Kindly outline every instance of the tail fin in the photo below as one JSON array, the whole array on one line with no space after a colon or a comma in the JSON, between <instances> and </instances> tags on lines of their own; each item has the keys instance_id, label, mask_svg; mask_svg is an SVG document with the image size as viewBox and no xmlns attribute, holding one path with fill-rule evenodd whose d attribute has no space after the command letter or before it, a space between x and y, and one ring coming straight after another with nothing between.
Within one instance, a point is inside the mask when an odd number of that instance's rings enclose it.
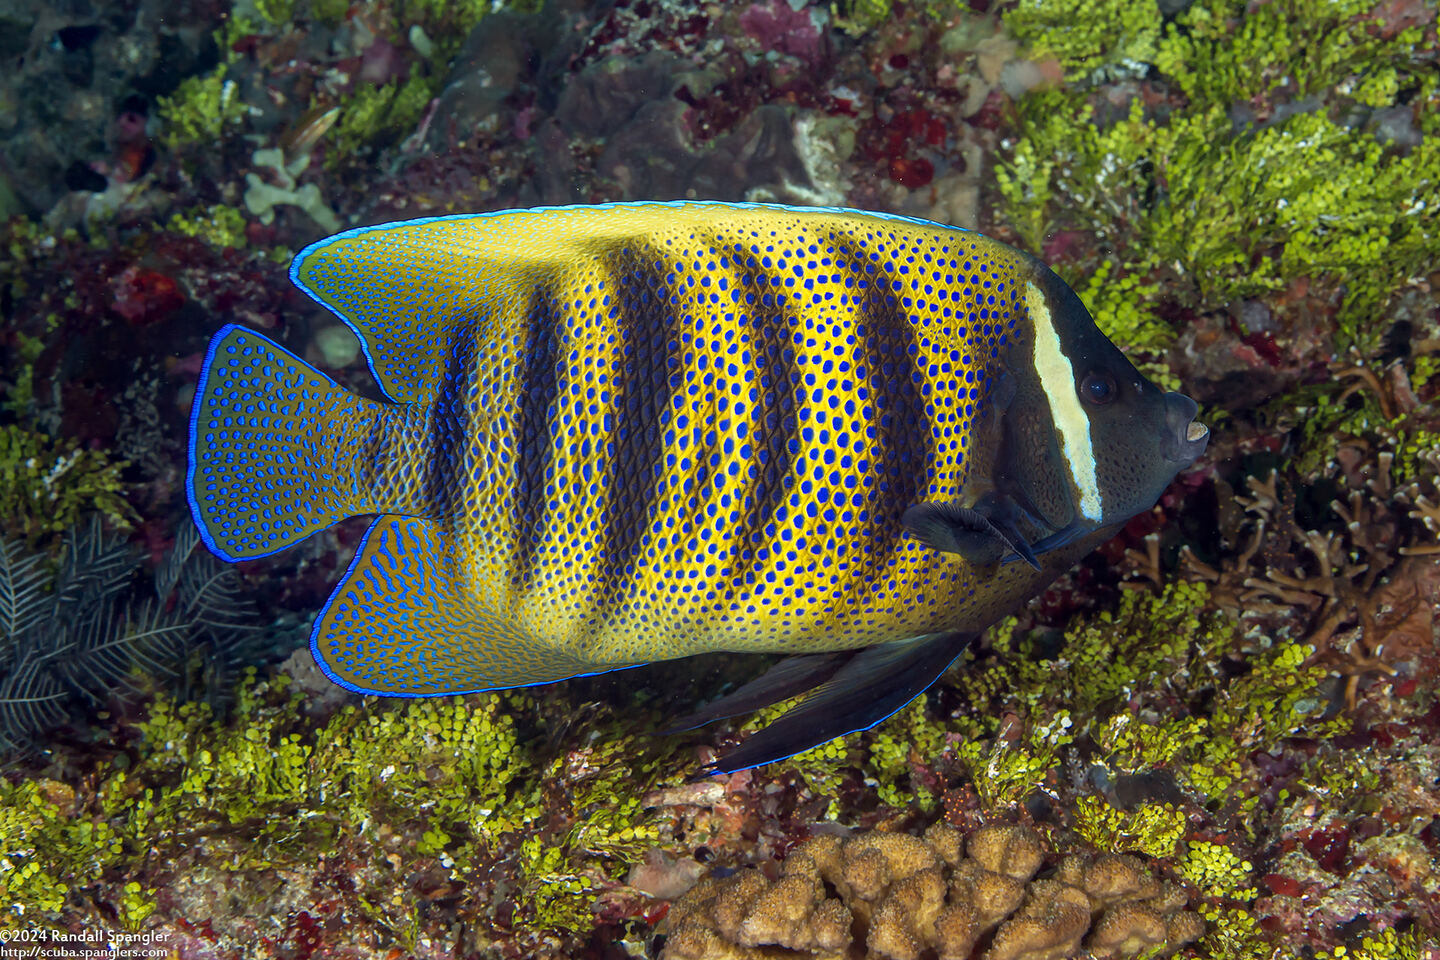
<instances>
[{"instance_id":1,"label":"tail fin","mask_svg":"<svg viewBox=\"0 0 1440 960\"><path fill-rule=\"evenodd\" d=\"M209 549L226 562L266 557L296 543L344 518L362 512L350 460L370 403L351 394L317 370L267 338L235 325L226 325L212 338L196 390L190 421L187 493L194 521Z\"/></svg>"}]
</instances>

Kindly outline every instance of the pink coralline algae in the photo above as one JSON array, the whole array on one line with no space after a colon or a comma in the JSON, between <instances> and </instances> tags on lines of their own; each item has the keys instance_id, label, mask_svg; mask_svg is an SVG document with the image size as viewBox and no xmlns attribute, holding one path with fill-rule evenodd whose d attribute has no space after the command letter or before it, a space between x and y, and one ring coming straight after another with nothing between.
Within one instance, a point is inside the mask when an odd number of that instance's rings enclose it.
<instances>
[{"instance_id":1,"label":"pink coralline algae","mask_svg":"<svg viewBox=\"0 0 1440 960\"><path fill-rule=\"evenodd\" d=\"M859 149L864 156L884 169L892 181L912 190L929 185L935 176L935 164L922 151L942 151L950 134L945 123L937 114L920 106L895 109L883 125L873 126L863 132ZM897 54L890 62L908 64L909 59Z\"/></svg>"},{"instance_id":2,"label":"pink coralline algae","mask_svg":"<svg viewBox=\"0 0 1440 960\"><path fill-rule=\"evenodd\" d=\"M173 279L157 272L132 264L112 281L112 309L133 325L144 325L160 321L184 304L184 299Z\"/></svg>"},{"instance_id":3,"label":"pink coralline algae","mask_svg":"<svg viewBox=\"0 0 1440 960\"><path fill-rule=\"evenodd\" d=\"M783 0L773 0L767 5L753 4L740 15L739 22L743 30L769 50L792 55L811 64L818 63L823 56L823 38L807 10L796 10Z\"/></svg>"}]
</instances>

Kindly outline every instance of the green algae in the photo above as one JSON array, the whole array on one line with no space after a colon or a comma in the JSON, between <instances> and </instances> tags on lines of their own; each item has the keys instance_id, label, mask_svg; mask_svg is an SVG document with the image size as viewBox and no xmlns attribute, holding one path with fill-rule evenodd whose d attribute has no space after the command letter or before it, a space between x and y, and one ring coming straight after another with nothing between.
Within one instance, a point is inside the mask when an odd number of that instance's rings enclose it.
<instances>
[{"instance_id":1,"label":"green algae","mask_svg":"<svg viewBox=\"0 0 1440 960\"><path fill-rule=\"evenodd\" d=\"M1153 62L1194 102L1233 103L1263 98L1281 91L1296 101L1332 90L1368 106L1387 106L1393 103L1402 75L1412 75L1418 66L1416 45L1423 37L1423 29L1388 30L1383 5L1370 0L1280 0L1256 6L1241 0L1204 0L1191 5L1166 27L1164 40L1155 47Z\"/></svg>"},{"instance_id":2,"label":"green algae","mask_svg":"<svg viewBox=\"0 0 1440 960\"><path fill-rule=\"evenodd\" d=\"M1397 431L1395 457L1393 463L1393 479L1398 485L1425 482L1435 485L1440 477L1440 459L1436 456L1440 448L1440 430L1432 430L1406 424Z\"/></svg>"},{"instance_id":3,"label":"green algae","mask_svg":"<svg viewBox=\"0 0 1440 960\"><path fill-rule=\"evenodd\" d=\"M1254 902L1260 891L1252 885L1254 866L1223 843L1195 840L1188 843L1178 871L1205 896L1198 910L1206 921L1207 930L1200 943L1205 956L1233 960L1273 955L1273 951L1262 939L1258 921L1247 907Z\"/></svg>"},{"instance_id":4,"label":"green algae","mask_svg":"<svg viewBox=\"0 0 1440 960\"><path fill-rule=\"evenodd\" d=\"M242 248L246 246L245 219L238 209L223 205L212 205L174 214L164 227L167 231L189 237L197 238L216 249Z\"/></svg>"},{"instance_id":5,"label":"green algae","mask_svg":"<svg viewBox=\"0 0 1440 960\"><path fill-rule=\"evenodd\" d=\"M1040 654L1040 640L1030 636L999 639L1005 655L970 665L953 680L979 712L968 719L958 751L987 807L1017 804L1059 764L1058 748L1079 735L1093 739L1105 764L1122 774L1167 769L1210 808L1232 805L1241 823L1259 812L1246 775L1250 757L1300 735L1325 740L1349 730L1346 718L1324 719L1326 697L1318 691L1329 670L1306 664L1314 649L1294 642L1243 639L1236 624L1210 607L1207 585L1173 580L1160 593L1126 592L1117 610L1079 619L1067 629L1057 652ZM1178 697L1196 700L1197 707L1139 722L1133 703ZM1104 810L1091 807L1082 815L1093 842L1121 833L1123 824ZM1001 740L998 718L1008 712L1023 717L1024 733L1017 739ZM1217 672L1224 657L1244 655L1250 672L1225 681Z\"/></svg>"},{"instance_id":6,"label":"green algae","mask_svg":"<svg viewBox=\"0 0 1440 960\"><path fill-rule=\"evenodd\" d=\"M94 878L121 853L119 842L97 842L92 836L81 835L60 817L59 807L46 795L40 781L26 779L14 784L0 779L0 867L0 898L13 907L0 913L0 930L14 930L35 923L37 918L54 918L64 906L69 886L59 878ZM84 851L79 857L71 853Z\"/></svg>"},{"instance_id":7,"label":"green algae","mask_svg":"<svg viewBox=\"0 0 1440 960\"><path fill-rule=\"evenodd\" d=\"M1258 895L1258 890L1251 884L1254 867L1224 844L1198 840L1189 842L1179 868L1181 874L1207 897L1252 900Z\"/></svg>"},{"instance_id":8,"label":"green algae","mask_svg":"<svg viewBox=\"0 0 1440 960\"><path fill-rule=\"evenodd\" d=\"M1411 358L1410 367L1410 376L1413 388L1419 391L1427 386L1436 375L1440 373L1440 354L1423 354Z\"/></svg>"},{"instance_id":9,"label":"green algae","mask_svg":"<svg viewBox=\"0 0 1440 960\"><path fill-rule=\"evenodd\" d=\"M156 897L159 889L145 887L137 881L129 881L123 886L117 908L122 927L128 932L138 931L149 916L154 913L158 905Z\"/></svg>"},{"instance_id":10,"label":"green algae","mask_svg":"<svg viewBox=\"0 0 1440 960\"><path fill-rule=\"evenodd\" d=\"M1043 785L1060 766L1063 749L1074 741L1073 724L1068 711L1058 708L1046 720L1027 724L1016 739L996 737L987 741L971 736L964 736L955 748L957 758L969 777L982 806L988 812L1000 812L1017 806Z\"/></svg>"},{"instance_id":11,"label":"green algae","mask_svg":"<svg viewBox=\"0 0 1440 960\"><path fill-rule=\"evenodd\" d=\"M292 20L296 12L295 0L254 0L255 10L264 20L272 24L279 25L287 24Z\"/></svg>"},{"instance_id":12,"label":"green algae","mask_svg":"<svg viewBox=\"0 0 1440 960\"><path fill-rule=\"evenodd\" d=\"M1030 45L1035 56L1057 58L1072 79L1087 77L1111 68L1141 69L1156 58L1162 20L1157 4L1152 0L1023 0L1006 16L1005 25L1016 38Z\"/></svg>"},{"instance_id":13,"label":"green algae","mask_svg":"<svg viewBox=\"0 0 1440 960\"><path fill-rule=\"evenodd\" d=\"M965 3L954 0L915 0L909 3L898 3L894 0L832 0L830 10L835 26L852 35L860 35L898 21L904 15L912 14L933 22L951 22L958 16L965 17L970 14L970 9Z\"/></svg>"},{"instance_id":14,"label":"green algae","mask_svg":"<svg viewBox=\"0 0 1440 960\"><path fill-rule=\"evenodd\" d=\"M125 815L133 836L174 829L177 824L249 824L266 840L293 827L265 815L288 804L323 813L326 822L356 824L375 816L390 817L425 808L448 820L464 815L471 803L501 805L516 771L510 760L516 749L513 722L494 699L473 710L460 701L419 700L398 711L370 711L346 706L314 734L299 728L299 693L279 702L261 701L264 685L242 687L234 724L220 724L206 705L157 699L140 725L142 762L150 773L176 775L159 792L147 787L146 803L118 803L108 812ZM103 795L121 798L137 774L119 774Z\"/></svg>"},{"instance_id":15,"label":"green algae","mask_svg":"<svg viewBox=\"0 0 1440 960\"><path fill-rule=\"evenodd\" d=\"M158 98L157 113L162 125L161 139L172 150L187 146L209 144L221 139L230 129L238 126L248 113L248 108L239 97L237 84L228 78L229 64L223 63L210 73L185 79L171 96Z\"/></svg>"},{"instance_id":16,"label":"green algae","mask_svg":"<svg viewBox=\"0 0 1440 960\"><path fill-rule=\"evenodd\" d=\"M1220 615L1207 610L1208 589L1202 584L1172 582L1159 595L1127 591L1116 611L1103 611L1092 619L1079 619L1067 629L1059 652L1051 657L1040 653L1043 637L1012 635L1013 619L994 628L993 649L1005 655L969 666L955 678L971 703L1017 700L1029 712L1045 713L1050 702L1067 702L1076 716L1092 715L1103 705L1112 704L1122 693L1183 671L1193 657L1203 657L1228 643L1232 629Z\"/></svg>"},{"instance_id":17,"label":"green algae","mask_svg":"<svg viewBox=\"0 0 1440 960\"><path fill-rule=\"evenodd\" d=\"M1308 735L1324 741L1349 731L1350 718L1323 719L1328 699L1317 690L1330 671L1321 665L1303 666L1314 650L1306 644L1282 643L1247 655L1252 672L1218 688L1213 711L1201 724L1190 723L1190 718L1160 723L1162 731L1171 732L1182 745L1187 760L1177 770L1198 793L1212 802L1231 799L1232 790L1243 789L1244 767L1256 752L1278 749L1284 739ZM1255 796L1249 793L1238 802L1241 814L1256 811ZM1116 741L1125 741L1123 732Z\"/></svg>"},{"instance_id":18,"label":"green algae","mask_svg":"<svg viewBox=\"0 0 1440 960\"><path fill-rule=\"evenodd\" d=\"M1427 946L1434 946L1427 942L1427 935L1418 927L1413 927L1401 933L1392 927L1363 937L1358 947L1351 949L1341 946L1331 950L1322 950L1316 953L1316 960L1419 960L1428 955L1425 951Z\"/></svg>"},{"instance_id":19,"label":"green algae","mask_svg":"<svg viewBox=\"0 0 1440 960\"><path fill-rule=\"evenodd\" d=\"M221 62L208 73L185 78L171 95L158 97L156 114L161 124L159 139L173 152L198 147L214 148L217 143L241 129L252 108L241 98L239 84L230 77L231 66L240 58L240 42L246 37L264 32L267 25L274 26L270 13L286 22L289 18L280 16L292 0L262 0L255 6L264 19L259 23L242 14L231 14L213 33L213 39L221 54Z\"/></svg>"},{"instance_id":20,"label":"green algae","mask_svg":"<svg viewBox=\"0 0 1440 960\"><path fill-rule=\"evenodd\" d=\"M1100 851L1115 853L1141 853L1153 858L1162 859L1173 857L1188 828L1185 813L1169 803L1142 803L1132 810L1117 809L1100 796L1083 795L1077 798L1072 811L1076 833L1088 844Z\"/></svg>"},{"instance_id":21,"label":"green algae","mask_svg":"<svg viewBox=\"0 0 1440 960\"><path fill-rule=\"evenodd\" d=\"M342 23L349 11L350 5L348 0L309 0L309 15L322 23L333 26Z\"/></svg>"},{"instance_id":22,"label":"green algae","mask_svg":"<svg viewBox=\"0 0 1440 960\"><path fill-rule=\"evenodd\" d=\"M928 696L922 694L879 726L869 743L865 774L876 782L877 795L882 802L901 809L915 809L928 814L936 809L939 798L929 786L915 781L913 774L915 764L935 764L949 749L945 724L931 715Z\"/></svg>"},{"instance_id":23,"label":"green algae","mask_svg":"<svg viewBox=\"0 0 1440 960\"><path fill-rule=\"evenodd\" d=\"M1176 332L1143 305L1156 302L1163 287L1157 282L1147 282L1142 275L1126 272L1112 260L1105 259L1098 262L1092 272L1077 291L1101 329L1122 340L1127 350L1142 356L1163 355L1174 343ZM1148 377L1164 390L1180 390L1180 382L1166 364L1141 360L1139 366Z\"/></svg>"},{"instance_id":24,"label":"green algae","mask_svg":"<svg viewBox=\"0 0 1440 960\"><path fill-rule=\"evenodd\" d=\"M326 166L334 170L371 154L374 150L392 145L413 131L443 86L445 70L468 35L492 7L488 0L408 0L390 9L393 34L407 38L428 64L417 60L406 80L393 80L382 85L360 85L351 96L339 103L340 112L326 155Z\"/></svg>"},{"instance_id":25,"label":"green algae","mask_svg":"<svg viewBox=\"0 0 1440 960\"><path fill-rule=\"evenodd\" d=\"M566 784L568 796L555 804L552 790L535 794L537 804L545 796L548 810L574 814L563 829L549 836L534 833L522 843L521 888L529 922L539 928L584 932L592 926L595 895L607 882L618 882L633 864L641 861L646 851L661 844L661 832L655 814L646 810L641 799L645 785L655 783L660 762L641 748L633 738L622 736L601 741L572 755L551 760L539 782L543 784Z\"/></svg>"},{"instance_id":26,"label":"green algae","mask_svg":"<svg viewBox=\"0 0 1440 960\"><path fill-rule=\"evenodd\" d=\"M894 0L843 0L843 2L832 3L831 8L836 25L853 34L860 34L877 27L888 19L894 5Z\"/></svg>"},{"instance_id":27,"label":"green algae","mask_svg":"<svg viewBox=\"0 0 1440 960\"><path fill-rule=\"evenodd\" d=\"M516 920L522 928L557 933L586 931L593 925L593 897L660 842L660 831L633 791L657 776L657 762L626 737L547 761L526 747L514 715L536 710L533 700L516 694L416 700L398 707L344 706L321 724L305 719L305 698L284 675L263 683L251 671L241 686L233 717L222 721L207 705L157 698L135 728L134 764L105 772L84 793L44 780L0 781L0 894L12 908L0 914L0 924L59 923L69 908L111 897L125 925L141 924L154 908L153 890L143 885L145 862L181 860L198 842L214 846L211 869L229 872L301 865L343 841L357 846L356 856L381 860L398 852L403 862L436 861L460 883L472 883L496 870L497 857L513 864L518 883ZM388 928L399 930L412 920L400 905L371 901ZM118 872L131 879L113 890L100 881Z\"/></svg>"},{"instance_id":28,"label":"green algae","mask_svg":"<svg viewBox=\"0 0 1440 960\"><path fill-rule=\"evenodd\" d=\"M1079 285L1102 270L1130 283L1137 304L1125 312L1111 311L1106 329L1119 344L1150 354L1166 345L1156 309L1161 277L1166 293L1196 310L1214 310L1238 299L1274 293L1301 279L1340 298L1337 348L1371 354L1381 333L1373 319L1414 276L1428 271L1440 232L1440 206L1434 203L1440 147L1430 136L1413 148L1380 142L1358 111L1393 105L1402 89L1424 100L1421 116L1440 102L1419 28L1387 32L1375 4L1359 0L1322 4L1291 0L1249 8L1238 0L1204 0L1192 5L1157 40L1134 24L1156 20L1153 0L1077 0L1066 4L1023 4L1005 18L1008 29L1030 42L1036 55L1059 55L1073 73L1108 48L1152 67L1187 98L1181 107L1152 111L1136 96L1126 117L1099 123L1085 85L1033 92L1018 107L1016 143L996 174L1005 216L1032 251L1057 231L1077 230L1099 241L1077 261L1058 264L1059 273ZM1277 99L1246 122L1244 112L1268 97Z\"/></svg>"},{"instance_id":29,"label":"green algae","mask_svg":"<svg viewBox=\"0 0 1440 960\"><path fill-rule=\"evenodd\" d=\"M398 21L407 24L419 24L428 28L442 27L465 35L495 6L488 0L405 0L399 6Z\"/></svg>"},{"instance_id":30,"label":"green algae","mask_svg":"<svg viewBox=\"0 0 1440 960\"><path fill-rule=\"evenodd\" d=\"M1243 907L1228 905L1222 906L1207 903L1198 908L1208 927L1199 944L1201 955L1210 960L1255 960L1259 958L1284 958L1287 954L1268 944L1262 934L1260 924L1252 912Z\"/></svg>"},{"instance_id":31,"label":"green algae","mask_svg":"<svg viewBox=\"0 0 1440 960\"><path fill-rule=\"evenodd\" d=\"M21 331L15 333L16 340L14 378L7 395L0 403L0 407L9 412L22 418L28 417L32 413L35 400L34 387L34 363L44 351L45 343L43 339L31 336Z\"/></svg>"},{"instance_id":32,"label":"green algae","mask_svg":"<svg viewBox=\"0 0 1440 960\"><path fill-rule=\"evenodd\" d=\"M30 547L53 539L79 521L82 515L96 510L118 528L129 529L137 514L126 498L128 487L122 475L129 463L113 460L105 452L81 447L17 425L0 426L0 527L6 536L23 539Z\"/></svg>"},{"instance_id":33,"label":"green algae","mask_svg":"<svg viewBox=\"0 0 1440 960\"><path fill-rule=\"evenodd\" d=\"M412 129L420 119L431 98L438 92L438 79L417 74L403 83L396 81L380 86L363 87L341 106L341 113L332 134L332 146L326 155L326 164L332 168L352 160L364 150L391 142Z\"/></svg>"},{"instance_id":34,"label":"green algae","mask_svg":"<svg viewBox=\"0 0 1440 960\"><path fill-rule=\"evenodd\" d=\"M1282 427L1295 429L1301 440L1290 462L1296 475L1310 480L1334 475L1333 453L1342 442L1353 441L1366 447L1375 446L1393 455L1389 476L1375 478L1387 486L1434 482L1438 466L1432 457L1440 445L1440 432L1425 425L1423 407L1419 417L1409 411L1387 416L1379 397L1369 390L1347 392L1343 381L1338 380L1298 387L1288 396L1266 405L1265 416Z\"/></svg>"}]
</instances>

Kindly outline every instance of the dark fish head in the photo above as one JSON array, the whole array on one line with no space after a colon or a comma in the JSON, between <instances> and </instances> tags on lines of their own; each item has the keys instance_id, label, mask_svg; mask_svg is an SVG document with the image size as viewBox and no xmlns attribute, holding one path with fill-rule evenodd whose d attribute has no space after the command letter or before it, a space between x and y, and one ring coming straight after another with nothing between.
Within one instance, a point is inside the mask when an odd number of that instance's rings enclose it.
<instances>
[{"instance_id":1,"label":"dark fish head","mask_svg":"<svg viewBox=\"0 0 1440 960\"><path fill-rule=\"evenodd\" d=\"M1052 271L1036 262L1034 275L1022 293L1029 317L1003 359L1010 401L1003 412L996 490L1049 530L1078 533L1120 523L1152 506L1177 473L1196 460L1206 449L1209 429L1194 419L1198 405L1183 394L1163 391L1148 379L1103 335L1078 297Z\"/></svg>"}]
</instances>

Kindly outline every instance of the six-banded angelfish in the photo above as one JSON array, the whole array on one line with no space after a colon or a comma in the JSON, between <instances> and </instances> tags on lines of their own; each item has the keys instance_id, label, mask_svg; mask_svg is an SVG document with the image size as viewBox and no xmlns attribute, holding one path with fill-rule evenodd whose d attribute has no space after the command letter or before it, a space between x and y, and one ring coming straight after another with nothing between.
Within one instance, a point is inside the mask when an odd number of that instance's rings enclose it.
<instances>
[{"instance_id":1,"label":"six-banded angelfish","mask_svg":"<svg viewBox=\"0 0 1440 960\"><path fill-rule=\"evenodd\" d=\"M355 331L387 403L359 398L264 336L231 324L212 339L192 409L188 494L195 521L212 551L229 562L268 556L350 515L378 514L312 631L312 653L335 683L369 695L430 696L530 685L710 651L791 653L767 674L675 726L683 729L809 691L807 699L714 764L722 772L772 761L886 718L931 684L979 631L1025 602L1132 516L1152 506L1173 476L1203 452L1208 435L1190 398L1157 389L1102 335L1076 295L1038 260L979 234L916 219L850 210L706 201L545 208L407 221L351 230L310 245L293 260L291 280Z\"/></svg>"}]
</instances>

